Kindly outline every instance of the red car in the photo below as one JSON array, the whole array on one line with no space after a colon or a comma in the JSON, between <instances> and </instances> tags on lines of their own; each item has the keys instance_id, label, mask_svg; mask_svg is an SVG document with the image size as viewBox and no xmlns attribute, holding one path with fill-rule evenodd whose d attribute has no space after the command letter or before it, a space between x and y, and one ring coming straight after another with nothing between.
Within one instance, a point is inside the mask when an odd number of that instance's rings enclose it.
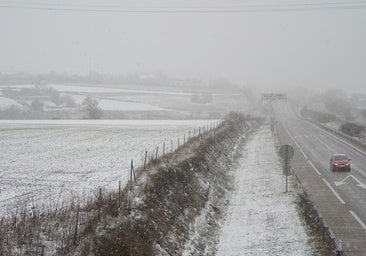
<instances>
[{"instance_id":1,"label":"red car","mask_svg":"<svg viewBox=\"0 0 366 256\"><path fill-rule=\"evenodd\" d=\"M330 160L330 170L333 171L342 171L342 170L350 172L351 171L350 160L352 159L348 159L345 154L333 154Z\"/></svg>"}]
</instances>

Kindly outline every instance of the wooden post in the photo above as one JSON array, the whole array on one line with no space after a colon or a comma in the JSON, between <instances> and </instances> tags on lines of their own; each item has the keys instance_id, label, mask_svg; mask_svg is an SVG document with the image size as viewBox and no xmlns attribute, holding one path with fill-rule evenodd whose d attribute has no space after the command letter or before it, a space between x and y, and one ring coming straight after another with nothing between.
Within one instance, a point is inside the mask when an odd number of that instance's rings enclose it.
<instances>
[{"instance_id":1,"label":"wooden post","mask_svg":"<svg viewBox=\"0 0 366 256\"><path fill-rule=\"evenodd\" d=\"M191 132L189 129L188 140L190 140Z\"/></svg>"},{"instance_id":2,"label":"wooden post","mask_svg":"<svg viewBox=\"0 0 366 256\"><path fill-rule=\"evenodd\" d=\"M146 151L145 152L144 168L144 172L146 170L146 166L147 156L148 152Z\"/></svg>"},{"instance_id":3,"label":"wooden post","mask_svg":"<svg viewBox=\"0 0 366 256\"><path fill-rule=\"evenodd\" d=\"M135 171L134 170L133 159L131 159L131 182L132 180L132 174L135 182L136 180Z\"/></svg>"},{"instance_id":4,"label":"wooden post","mask_svg":"<svg viewBox=\"0 0 366 256\"><path fill-rule=\"evenodd\" d=\"M78 225L79 215L80 207L78 204L77 211L76 222L75 227L74 236L73 243L75 247L77 243L77 235L78 229Z\"/></svg>"},{"instance_id":5,"label":"wooden post","mask_svg":"<svg viewBox=\"0 0 366 256\"><path fill-rule=\"evenodd\" d=\"M183 144L185 144L186 140L185 137L185 133L184 136L184 140Z\"/></svg>"},{"instance_id":6,"label":"wooden post","mask_svg":"<svg viewBox=\"0 0 366 256\"><path fill-rule=\"evenodd\" d=\"M99 204L98 209L98 219L100 222L101 218L101 214L102 198L102 188L100 188L99 191L98 206Z\"/></svg>"},{"instance_id":7,"label":"wooden post","mask_svg":"<svg viewBox=\"0 0 366 256\"><path fill-rule=\"evenodd\" d=\"M159 147L157 145L156 151L156 155L155 160L157 160L158 156L158 149Z\"/></svg>"},{"instance_id":8,"label":"wooden post","mask_svg":"<svg viewBox=\"0 0 366 256\"><path fill-rule=\"evenodd\" d=\"M323 241L327 240L326 239L326 234L328 234L329 227L327 226L323 226L323 232L322 237L323 235Z\"/></svg>"},{"instance_id":9,"label":"wooden post","mask_svg":"<svg viewBox=\"0 0 366 256\"><path fill-rule=\"evenodd\" d=\"M163 144L163 156L165 156L165 141Z\"/></svg>"},{"instance_id":10,"label":"wooden post","mask_svg":"<svg viewBox=\"0 0 366 256\"><path fill-rule=\"evenodd\" d=\"M177 148L179 148L180 144L180 141L178 136L178 144Z\"/></svg>"},{"instance_id":11,"label":"wooden post","mask_svg":"<svg viewBox=\"0 0 366 256\"><path fill-rule=\"evenodd\" d=\"M119 181L119 191L118 189L119 193L118 191L118 197L119 205L120 205L121 191L121 181Z\"/></svg>"},{"instance_id":12,"label":"wooden post","mask_svg":"<svg viewBox=\"0 0 366 256\"><path fill-rule=\"evenodd\" d=\"M194 132L193 136L195 136L195 129L194 127Z\"/></svg>"},{"instance_id":13,"label":"wooden post","mask_svg":"<svg viewBox=\"0 0 366 256\"><path fill-rule=\"evenodd\" d=\"M201 129L201 127L199 127L199 131L198 135L200 135Z\"/></svg>"},{"instance_id":14,"label":"wooden post","mask_svg":"<svg viewBox=\"0 0 366 256\"><path fill-rule=\"evenodd\" d=\"M171 140L171 152L173 152L173 140Z\"/></svg>"},{"instance_id":15,"label":"wooden post","mask_svg":"<svg viewBox=\"0 0 366 256\"><path fill-rule=\"evenodd\" d=\"M130 182L132 182L132 167L130 170Z\"/></svg>"}]
</instances>

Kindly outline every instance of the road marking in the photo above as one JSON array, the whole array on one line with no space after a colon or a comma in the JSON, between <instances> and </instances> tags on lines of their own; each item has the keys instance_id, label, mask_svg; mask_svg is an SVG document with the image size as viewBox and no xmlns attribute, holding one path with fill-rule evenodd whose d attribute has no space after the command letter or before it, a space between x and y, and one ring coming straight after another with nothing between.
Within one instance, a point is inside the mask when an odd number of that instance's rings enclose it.
<instances>
[{"instance_id":1,"label":"road marking","mask_svg":"<svg viewBox=\"0 0 366 256\"><path fill-rule=\"evenodd\" d=\"M298 150L302 153L306 160L308 160L308 157L307 156L302 149L300 149Z\"/></svg>"},{"instance_id":2,"label":"road marking","mask_svg":"<svg viewBox=\"0 0 366 256\"><path fill-rule=\"evenodd\" d=\"M299 148L300 150L300 148L299 144L295 141L294 142L298 149Z\"/></svg>"},{"instance_id":3,"label":"road marking","mask_svg":"<svg viewBox=\"0 0 366 256\"><path fill-rule=\"evenodd\" d=\"M325 183L330 189L337 198L342 204L345 204L344 200L340 197L338 193L336 192L325 178L322 178L322 179Z\"/></svg>"},{"instance_id":4,"label":"road marking","mask_svg":"<svg viewBox=\"0 0 366 256\"><path fill-rule=\"evenodd\" d=\"M308 162L318 175L321 176L321 173L319 171L314 165L308 158L307 156L302 149L299 149L299 150L303 155Z\"/></svg>"},{"instance_id":5,"label":"road marking","mask_svg":"<svg viewBox=\"0 0 366 256\"><path fill-rule=\"evenodd\" d=\"M347 177L340 181L339 182L337 181L334 182L336 186L338 186L346 184L345 180L346 181L351 175L348 175Z\"/></svg>"},{"instance_id":6,"label":"road marking","mask_svg":"<svg viewBox=\"0 0 366 256\"><path fill-rule=\"evenodd\" d=\"M357 185L362 188L366 189L366 185L362 183L359 179L357 179L354 175L350 174L350 175L358 184Z\"/></svg>"},{"instance_id":7,"label":"road marking","mask_svg":"<svg viewBox=\"0 0 366 256\"><path fill-rule=\"evenodd\" d=\"M366 224L358 217L356 213L355 213L351 210L349 210L349 211L353 217L357 220L362 227L362 228L366 230Z\"/></svg>"},{"instance_id":8,"label":"road marking","mask_svg":"<svg viewBox=\"0 0 366 256\"><path fill-rule=\"evenodd\" d=\"M319 176L321 176L321 174L318 169L314 166L312 162L308 160L309 163Z\"/></svg>"},{"instance_id":9,"label":"road marking","mask_svg":"<svg viewBox=\"0 0 366 256\"><path fill-rule=\"evenodd\" d=\"M293 137L289 131L286 124L284 122L283 125L287 133L292 141L295 141Z\"/></svg>"},{"instance_id":10,"label":"road marking","mask_svg":"<svg viewBox=\"0 0 366 256\"><path fill-rule=\"evenodd\" d=\"M336 186L338 186L346 184L345 180L346 182L346 180L351 177L352 178L358 183L357 186L359 186L361 188L366 189L366 184L364 184L357 178L351 174L350 173L347 177L342 180L338 182L336 181L334 182Z\"/></svg>"}]
</instances>

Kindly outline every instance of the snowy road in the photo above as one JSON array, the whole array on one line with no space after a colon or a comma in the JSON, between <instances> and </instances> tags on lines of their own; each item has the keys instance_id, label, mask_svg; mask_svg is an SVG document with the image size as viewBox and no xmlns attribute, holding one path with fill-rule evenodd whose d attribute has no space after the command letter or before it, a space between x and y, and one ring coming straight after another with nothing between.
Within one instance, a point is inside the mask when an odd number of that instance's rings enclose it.
<instances>
[{"instance_id":1,"label":"snowy road","mask_svg":"<svg viewBox=\"0 0 366 256\"><path fill-rule=\"evenodd\" d=\"M240 166L236 172L236 181L235 188L228 207L227 217L223 227L219 242L217 255L223 255L227 256L240 255L312 255L314 252L314 245L311 243L306 231L306 227L302 221L296 208L296 192L284 193L285 189L285 178L282 174L282 168L279 157L276 152L275 141L268 127L262 127L259 131L247 144L244 150L244 154L240 162Z\"/></svg>"}]
</instances>

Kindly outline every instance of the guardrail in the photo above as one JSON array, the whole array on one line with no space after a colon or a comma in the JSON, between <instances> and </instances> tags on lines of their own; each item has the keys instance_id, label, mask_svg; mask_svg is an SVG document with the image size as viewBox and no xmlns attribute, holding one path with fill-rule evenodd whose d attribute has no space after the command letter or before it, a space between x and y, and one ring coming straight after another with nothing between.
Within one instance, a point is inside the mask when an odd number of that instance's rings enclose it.
<instances>
[{"instance_id":1,"label":"guardrail","mask_svg":"<svg viewBox=\"0 0 366 256\"><path fill-rule=\"evenodd\" d=\"M340 240L337 240L334 234L329 226L323 218L319 213L316 206L314 204L307 196L306 194L300 194L300 199L304 206L303 209L304 209L304 213L309 219L316 228L317 231L322 231L322 235L323 241L327 243L328 245L328 255L345 256L347 255L344 251Z\"/></svg>"}]
</instances>

